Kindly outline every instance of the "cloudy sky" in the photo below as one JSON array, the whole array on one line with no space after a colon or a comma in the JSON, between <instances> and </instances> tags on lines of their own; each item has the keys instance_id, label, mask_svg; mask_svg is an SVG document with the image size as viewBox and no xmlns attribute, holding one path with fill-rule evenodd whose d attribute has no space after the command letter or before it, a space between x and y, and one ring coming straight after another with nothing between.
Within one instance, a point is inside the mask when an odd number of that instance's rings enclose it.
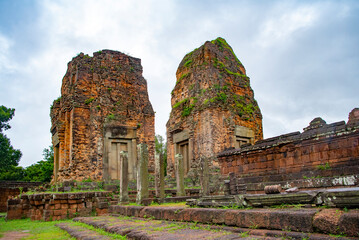
<instances>
[{"instance_id":1,"label":"cloudy sky","mask_svg":"<svg viewBox=\"0 0 359 240\"><path fill-rule=\"evenodd\" d=\"M60 96L61 81L66 71L67 63L80 52L91 54L102 49L111 49L120 51L142 59L143 75L147 79L150 99L156 113L156 133L164 136L170 109L170 93L176 82L175 73L179 63L185 54L204 43L219 36L224 37L232 47L246 69L263 115L264 138L304 129L313 118L320 116L329 123L343 120L347 121L348 113L354 108L359 106L359 1L303 1L264 1L154 0L135 1L131 0L68 0L60 1L0 0L0 104L16 109L15 116L11 122L12 129L6 132L14 147L24 152L20 165L27 166L42 159L42 150L51 144L49 109L53 100Z\"/></svg>"}]
</instances>

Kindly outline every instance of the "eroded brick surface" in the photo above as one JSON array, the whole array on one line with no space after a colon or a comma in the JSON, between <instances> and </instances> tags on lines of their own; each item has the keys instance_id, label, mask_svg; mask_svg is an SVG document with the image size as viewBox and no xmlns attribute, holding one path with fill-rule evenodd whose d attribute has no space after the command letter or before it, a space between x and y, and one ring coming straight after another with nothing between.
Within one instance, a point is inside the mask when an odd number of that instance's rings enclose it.
<instances>
[{"instance_id":1,"label":"eroded brick surface","mask_svg":"<svg viewBox=\"0 0 359 240\"><path fill-rule=\"evenodd\" d=\"M242 64L235 55L232 49L223 38L219 38L212 41L208 41L200 47L187 54L180 63L176 75L177 81L172 93L171 103L172 109L167 125L168 171L174 174L174 158L177 153L184 155L184 162L185 174L192 168L198 167L200 157L207 157L212 159L211 163L216 165L215 158L217 153L231 147L247 142L253 143L262 138L262 116L250 85L250 81Z\"/></svg>"},{"instance_id":2,"label":"eroded brick surface","mask_svg":"<svg viewBox=\"0 0 359 240\"><path fill-rule=\"evenodd\" d=\"M139 59L132 57L116 51L104 50L94 53L93 58L81 53L69 62L67 71L62 81L61 98L54 101L51 111L53 142L55 149L55 157L58 149L58 168L55 163L55 173L57 173L57 181L90 179L95 180L114 179L118 176L110 176L112 140L105 139L117 139L117 142L123 141L128 145L125 150L132 154L129 170L133 179L136 160L133 148L139 143L144 143L148 145L149 153L149 166L153 166L154 160L154 112L148 97L146 80L142 76L142 67Z\"/></svg>"}]
</instances>

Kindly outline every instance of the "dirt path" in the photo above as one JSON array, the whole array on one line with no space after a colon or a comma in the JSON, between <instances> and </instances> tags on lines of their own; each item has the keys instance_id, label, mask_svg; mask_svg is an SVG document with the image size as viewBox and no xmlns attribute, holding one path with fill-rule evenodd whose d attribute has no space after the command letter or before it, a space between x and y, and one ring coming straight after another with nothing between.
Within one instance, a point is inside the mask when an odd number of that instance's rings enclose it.
<instances>
[{"instance_id":1,"label":"dirt path","mask_svg":"<svg viewBox=\"0 0 359 240\"><path fill-rule=\"evenodd\" d=\"M30 235L28 232L22 232L24 231L19 232L15 231L10 231L12 232L5 232L3 233L3 237L0 238L2 240L19 240Z\"/></svg>"}]
</instances>

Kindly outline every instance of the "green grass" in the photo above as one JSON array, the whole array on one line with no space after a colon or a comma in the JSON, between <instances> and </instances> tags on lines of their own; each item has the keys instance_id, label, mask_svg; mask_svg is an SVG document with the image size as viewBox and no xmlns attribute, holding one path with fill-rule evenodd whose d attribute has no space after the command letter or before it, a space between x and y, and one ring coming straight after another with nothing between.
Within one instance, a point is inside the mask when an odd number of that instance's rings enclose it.
<instances>
[{"instance_id":1,"label":"green grass","mask_svg":"<svg viewBox=\"0 0 359 240\"><path fill-rule=\"evenodd\" d=\"M55 226L55 224L62 222L69 222L72 220L56 221L49 222L37 221L31 221L30 219L12 220L7 221L6 222L4 218L0 218L0 236L7 232L11 231L15 231L20 232L18 231L28 230L30 235L22 239L29 239L44 240L53 239L57 240L68 239L76 239L71 237L68 233Z\"/></svg>"},{"instance_id":2,"label":"green grass","mask_svg":"<svg viewBox=\"0 0 359 240\"><path fill-rule=\"evenodd\" d=\"M100 228L96 228L96 227L79 222L74 222L73 225L83 227L90 230L94 231L104 236L107 236L112 238L113 239L127 239L126 236L123 236L119 234L111 233L107 232L104 230Z\"/></svg>"},{"instance_id":3,"label":"green grass","mask_svg":"<svg viewBox=\"0 0 359 240\"><path fill-rule=\"evenodd\" d=\"M186 208L189 206L185 204L187 203L186 202L182 202L168 203L164 203L160 204L155 202L153 202L148 206L155 207L182 207ZM138 203L129 203L125 205L130 206L143 206L145 205L136 204Z\"/></svg>"},{"instance_id":4,"label":"green grass","mask_svg":"<svg viewBox=\"0 0 359 240\"><path fill-rule=\"evenodd\" d=\"M74 193L91 192L105 192L105 190L101 189L84 190L76 189L72 189L74 190L63 192L50 191L40 192L32 191L28 191L22 194L28 195L39 194L59 194Z\"/></svg>"},{"instance_id":5,"label":"green grass","mask_svg":"<svg viewBox=\"0 0 359 240\"><path fill-rule=\"evenodd\" d=\"M177 202L173 203L164 203L160 204L156 203L153 203L149 206L153 207L157 207L155 206L162 207L182 207L186 208L189 206L185 204L187 203L185 202Z\"/></svg>"}]
</instances>

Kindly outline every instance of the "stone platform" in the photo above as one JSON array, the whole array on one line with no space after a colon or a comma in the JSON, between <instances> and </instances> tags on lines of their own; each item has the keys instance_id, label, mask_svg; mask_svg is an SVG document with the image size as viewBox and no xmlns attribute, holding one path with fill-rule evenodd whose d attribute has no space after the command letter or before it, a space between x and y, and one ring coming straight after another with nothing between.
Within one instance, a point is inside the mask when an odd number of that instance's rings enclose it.
<instances>
[{"instance_id":1,"label":"stone platform","mask_svg":"<svg viewBox=\"0 0 359 240\"><path fill-rule=\"evenodd\" d=\"M117 206L109 206L109 212L113 214L119 214L125 216L130 216L143 218L145 217L158 220L189 222L196 222L206 224L216 224L251 229L284 230L297 232L310 233L342 234L353 237L359 237L359 209L348 210L315 208L308 209L304 208L296 209L245 209L241 210L229 209L199 208L167 207Z\"/></svg>"},{"instance_id":2,"label":"stone platform","mask_svg":"<svg viewBox=\"0 0 359 240\"><path fill-rule=\"evenodd\" d=\"M315 233L294 232L289 229L278 230L264 229L256 229L254 225L252 228L242 228L219 225L211 225L194 222L179 222L159 220L154 220L151 218L141 218L121 216L102 216L98 217L83 217L75 218L74 222L60 223L55 225L68 232L73 237L77 239L95 240L100 239L122 239L121 236L126 236L127 239L269 239L313 239L317 240L334 239L354 239L347 237L341 237Z\"/></svg>"}]
</instances>

